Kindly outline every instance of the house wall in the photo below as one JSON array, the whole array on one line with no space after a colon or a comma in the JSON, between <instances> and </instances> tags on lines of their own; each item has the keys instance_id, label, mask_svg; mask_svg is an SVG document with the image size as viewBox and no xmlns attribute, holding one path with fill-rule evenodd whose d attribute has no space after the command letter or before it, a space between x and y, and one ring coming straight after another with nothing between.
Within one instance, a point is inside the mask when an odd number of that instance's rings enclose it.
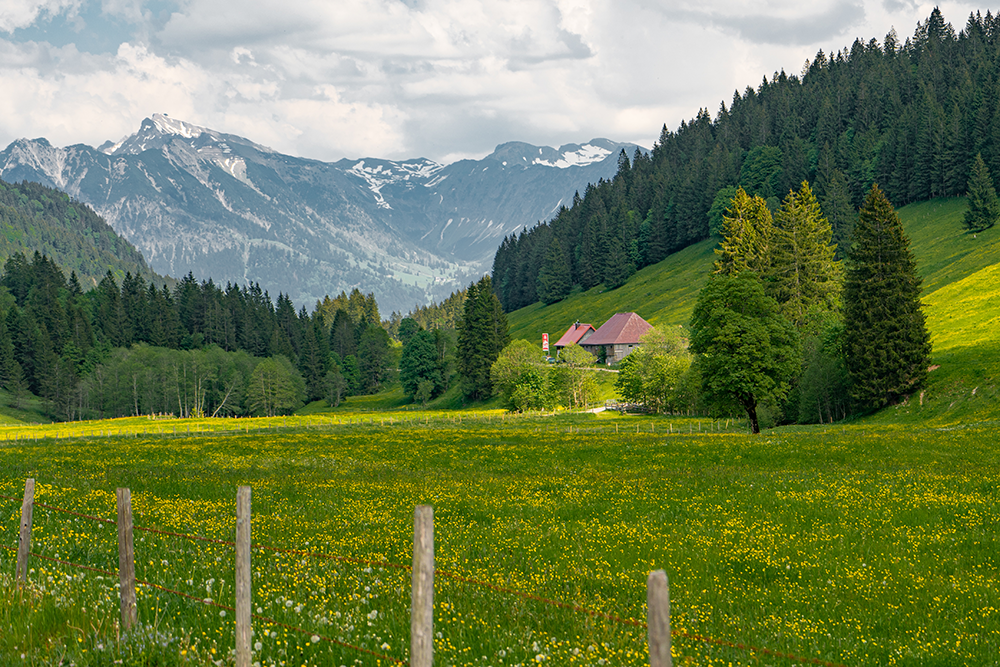
<instances>
[{"instance_id":1,"label":"house wall","mask_svg":"<svg viewBox=\"0 0 1000 667\"><path fill-rule=\"evenodd\" d=\"M592 355L599 360L601 348L605 348L605 353L608 364L618 363L630 353L639 347L641 343L634 343L632 344L620 344L600 346L584 345L580 346Z\"/></svg>"}]
</instances>

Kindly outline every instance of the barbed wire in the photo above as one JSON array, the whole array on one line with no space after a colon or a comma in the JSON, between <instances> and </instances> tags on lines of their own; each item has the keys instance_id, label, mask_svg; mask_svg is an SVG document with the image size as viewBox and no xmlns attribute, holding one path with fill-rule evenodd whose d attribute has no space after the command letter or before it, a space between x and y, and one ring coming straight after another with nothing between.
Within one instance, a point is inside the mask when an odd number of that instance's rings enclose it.
<instances>
[{"instance_id":1,"label":"barbed wire","mask_svg":"<svg viewBox=\"0 0 1000 667\"><path fill-rule=\"evenodd\" d=\"M354 645L329 637L258 614L251 613L251 617L262 622L297 632L311 637L315 636L321 640L349 649L363 653L398 664L406 664L403 660ZM229 612L236 613L236 608L218 602L209 598L203 598L144 580L136 579L135 583L194 601L204 605L221 609ZM40 554L29 552L28 556L108 576L115 578L119 576L118 572L98 568ZM3 549L16 552L16 548L0 545Z\"/></svg>"},{"instance_id":2,"label":"barbed wire","mask_svg":"<svg viewBox=\"0 0 1000 667\"><path fill-rule=\"evenodd\" d=\"M595 610L573 603L559 601L495 584L442 569L435 569L435 573L445 578L483 587L507 594L628 626L646 629L647 623ZM672 629L673 636L734 649L758 653L802 663L814 664L823 667L846 667L841 664L813 658L802 657L748 644L719 639ZM411 566L383 561L376 561L303 550L283 548L257 544L250 547L258 550L370 566L412 571ZM402 664L400 660L332 639L252 613L254 618L296 631L317 636L326 641ZM152 528L133 526L134 530L235 547L235 542ZM234 609L206 598L201 598L142 580L135 580L140 584L230 611ZM33 557L112 576L119 573L79 564L39 554L29 553ZM115 524L115 521L40 503L33 503L39 507L108 524ZM20 498L0 494L0 498L16 500ZM4 546L7 551L18 551L13 548Z\"/></svg>"}]
</instances>

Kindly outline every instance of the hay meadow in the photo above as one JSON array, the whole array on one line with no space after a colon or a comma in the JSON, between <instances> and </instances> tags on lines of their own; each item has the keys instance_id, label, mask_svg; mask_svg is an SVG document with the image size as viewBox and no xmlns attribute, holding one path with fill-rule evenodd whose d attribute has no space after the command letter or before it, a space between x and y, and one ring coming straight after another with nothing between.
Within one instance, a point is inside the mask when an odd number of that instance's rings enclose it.
<instances>
[{"instance_id":1,"label":"hay meadow","mask_svg":"<svg viewBox=\"0 0 1000 667\"><path fill-rule=\"evenodd\" d=\"M19 498L26 477L37 479L36 502L113 520L116 486L131 488L136 525L232 541L236 487L253 487L253 543L314 554L253 551L255 612L278 623L255 621L254 660L262 665L376 665L408 660L409 572L401 568L412 560L412 508L425 503L434 506L437 568L459 577L437 577L435 606L436 664L443 665L648 665L643 627L646 575L662 567L670 577L676 665L793 665L796 660L692 638L696 636L842 665L997 665L1000 640L1000 529L996 519L1000 466L995 447L1000 421L966 426L941 420L927 425L860 424L780 429L754 439L739 425L694 418L621 416L616 413L512 417L488 411L477 413L350 414L267 420L152 421L147 419L7 428L0 451L0 494ZM33 558L27 589L13 585L14 553L0 549L0 627L0 660L5 664L230 664L233 644L233 616L203 600L233 605L233 548L166 535L136 532L137 577L199 600L139 587L140 631L120 634L114 578ZM33 552L113 572L118 567L115 526L36 507ZM0 542L16 546L20 501L0 500ZM554 606L509 591L583 607L596 615Z\"/></svg>"}]
</instances>

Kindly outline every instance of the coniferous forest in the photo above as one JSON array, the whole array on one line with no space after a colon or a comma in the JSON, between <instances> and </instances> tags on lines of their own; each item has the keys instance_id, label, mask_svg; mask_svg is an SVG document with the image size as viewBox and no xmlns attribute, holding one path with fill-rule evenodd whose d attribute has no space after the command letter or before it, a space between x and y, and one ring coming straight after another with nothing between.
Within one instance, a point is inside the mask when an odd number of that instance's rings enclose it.
<instances>
[{"instance_id":1,"label":"coniferous forest","mask_svg":"<svg viewBox=\"0 0 1000 667\"><path fill-rule=\"evenodd\" d=\"M298 312L287 295L279 294L276 303L257 285L219 287L210 280L199 283L189 274L172 289L127 272L120 283L109 269L95 289L84 292L74 271L68 279L55 261L37 252L29 259L17 252L6 261L0 283L0 385L8 391L15 408L32 393L46 400L53 418L64 419L167 413L183 416L286 413L312 400L327 399L332 405L347 395L375 392L391 378L395 364L392 341L381 321L374 296L356 291L320 301L310 315L303 306Z\"/></svg>"},{"instance_id":2,"label":"coniferous forest","mask_svg":"<svg viewBox=\"0 0 1000 667\"><path fill-rule=\"evenodd\" d=\"M957 33L937 9L902 43L895 33L830 54L821 51L796 74L778 73L721 104L714 118L707 108L673 132L664 127L650 154L620 155L617 176L593 185L550 220L506 238L495 255L492 276L501 303L508 312L541 301L554 304L576 288L589 289L603 283L610 290L622 285L634 272L718 231L722 217L738 186L751 195L762 197L773 212L788 192L809 180L832 227L839 258L845 256L857 210L874 183L878 185L895 207L940 196L965 195L977 154L994 180L1000 173L1000 16L973 14Z\"/></svg>"}]
</instances>

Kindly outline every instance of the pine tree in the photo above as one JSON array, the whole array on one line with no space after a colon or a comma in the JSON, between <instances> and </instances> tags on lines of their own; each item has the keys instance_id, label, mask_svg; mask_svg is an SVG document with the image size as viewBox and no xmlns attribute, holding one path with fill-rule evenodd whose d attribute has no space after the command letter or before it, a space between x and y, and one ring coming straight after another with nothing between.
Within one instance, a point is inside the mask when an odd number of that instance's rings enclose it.
<instances>
[{"instance_id":1,"label":"pine tree","mask_svg":"<svg viewBox=\"0 0 1000 667\"><path fill-rule=\"evenodd\" d=\"M1000 202L995 191L989 171L981 155L977 154L972 163L967 192L969 207L965 214L963 222L968 231L978 232L993 226L1000 217Z\"/></svg>"},{"instance_id":2,"label":"pine tree","mask_svg":"<svg viewBox=\"0 0 1000 667\"><path fill-rule=\"evenodd\" d=\"M715 252L718 257L714 265L714 273L732 275L744 270L750 270L763 277L768 273L770 260L770 246L774 232L772 216L763 198L758 196L750 197L741 186L736 192L731 204L723 217L722 232L723 238Z\"/></svg>"},{"instance_id":3,"label":"pine tree","mask_svg":"<svg viewBox=\"0 0 1000 667\"><path fill-rule=\"evenodd\" d=\"M539 273L537 293L541 300L547 305L555 303L565 298L569 294L571 287L570 270L562 246L557 238L553 237L549 244L542 267Z\"/></svg>"},{"instance_id":4,"label":"pine tree","mask_svg":"<svg viewBox=\"0 0 1000 667\"><path fill-rule=\"evenodd\" d=\"M844 287L845 338L844 350L847 367L852 383L851 395L861 410L874 410L896 402L920 387L925 380L930 352L930 340L920 302L921 281L916 272L916 264L898 216L891 204L877 185L873 185L864 202L855 227Z\"/></svg>"},{"instance_id":5,"label":"pine tree","mask_svg":"<svg viewBox=\"0 0 1000 667\"><path fill-rule=\"evenodd\" d=\"M832 232L830 224L823 216L818 203L807 181L803 182L798 192L790 192L775 215L775 231L768 288L780 305L783 313L801 332L810 324L816 325L822 314L838 310L841 284L840 264L834 259L834 247L831 242Z\"/></svg>"}]
</instances>

